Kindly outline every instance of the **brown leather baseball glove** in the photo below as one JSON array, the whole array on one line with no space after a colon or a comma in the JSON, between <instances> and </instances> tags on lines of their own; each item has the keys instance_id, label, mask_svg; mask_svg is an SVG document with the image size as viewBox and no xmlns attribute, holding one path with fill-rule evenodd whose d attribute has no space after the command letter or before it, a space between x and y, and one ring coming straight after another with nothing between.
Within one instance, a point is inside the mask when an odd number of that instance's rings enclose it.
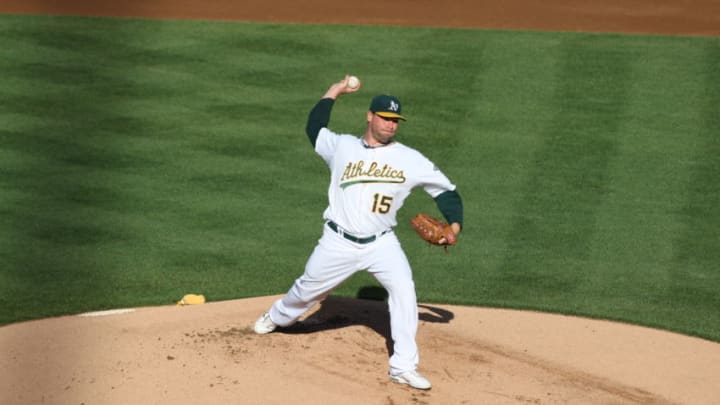
<instances>
[{"instance_id":1,"label":"brown leather baseball glove","mask_svg":"<svg viewBox=\"0 0 720 405\"><path fill-rule=\"evenodd\" d=\"M454 245L457 241L457 236L453 231L450 225L446 222L425 213L420 213L411 219L410 223L421 238L433 245L441 246Z\"/></svg>"}]
</instances>

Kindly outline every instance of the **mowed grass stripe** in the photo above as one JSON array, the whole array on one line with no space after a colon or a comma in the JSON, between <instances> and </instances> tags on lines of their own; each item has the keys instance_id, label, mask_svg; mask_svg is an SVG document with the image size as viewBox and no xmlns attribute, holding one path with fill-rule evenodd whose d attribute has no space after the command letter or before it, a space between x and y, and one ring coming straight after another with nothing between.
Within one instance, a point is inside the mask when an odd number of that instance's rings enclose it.
<instances>
[{"instance_id":1,"label":"mowed grass stripe","mask_svg":"<svg viewBox=\"0 0 720 405\"><path fill-rule=\"evenodd\" d=\"M419 271L429 268L430 285L439 286L447 273L434 270L440 267L448 267L449 274L460 274L459 282L447 287L450 299L466 303L470 296L478 302L496 305L507 302L510 287L504 280L505 270L502 265L513 241L504 238L514 220L514 208L523 197L516 191L522 188L527 179L527 168L531 166L533 155L542 142L538 134L551 120L555 110L552 97L562 51L561 41L552 36L534 36L530 33L521 33L505 38L502 33L484 32L477 35L480 45L472 45L478 52L473 57L473 65L467 68L467 75L474 78L470 87L460 83L467 93L455 101L463 108L454 120L439 121L438 126L441 131L454 132L457 144L448 158L437 164L457 165L453 178L459 185L466 209L466 226L454 256L444 257L422 251L422 265L417 266ZM444 294L441 289L432 292L420 291L437 300ZM533 61L531 63L516 63L520 57ZM428 145L431 150L436 146Z\"/></svg>"},{"instance_id":2,"label":"mowed grass stripe","mask_svg":"<svg viewBox=\"0 0 720 405\"><path fill-rule=\"evenodd\" d=\"M677 135L685 139L694 153L684 163L690 173L684 192L686 198L684 207L679 213L683 221L684 231L676 241L675 258L678 263L690 266L704 266L720 263L720 229L712 224L720 219L720 115L719 111L720 101L720 44L708 43L703 49L702 60L706 63L695 66L694 70L698 78L697 83L680 103L686 105L686 109L694 112L693 121L697 126L689 126L688 130Z\"/></svg>"},{"instance_id":3,"label":"mowed grass stripe","mask_svg":"<svg viewBox=\"0 0 720 405\"><path fill-rule=\"evenodd\" d=\"M704 312L697 302L720 310L720 295L717 291L720 281L720 189L720 92L720 44L709 42L701 49L703 63L691 66L698 78L684 100L687 109L693 109L696 126L678 135L684 137L694 153L684 163L688 177L681 191L685 198L682 208L672 214L681 221L681 230L673 237L674 245L671 272L671 282L667 284L668 292L676 307L673 317L683 330L690 330L694 333L700 333L702 328L687 319L687 314L698 314L709 324L720 324L720 311Z\"/></svg>"},{"instance_id":4,"label":"mowed grass stripe","mask_svg":"<svg viewBox=\"0 0 720 405\"><path fill-rule=\"evenodd\" d=\"M38 19L40 23L20 32L9 30L5 39L22 44L25 52L17 55L7 69L16 79L17 86L8 88L12 94L6 98L15 111L34 119L32 124L24 128L21 136L9 137L27 155L15 182L27 194L16 202L14 239L21 241L8 265L15 266L14 273L23 280L21 284L30 294L18 294L12 305L17 318L38 316L34 311L51 314L72 311L92 303L100 308L123 304L122 295L138 296L137 291L152 290L161 282L153 273L153 230L158 228L158 213L168 209L158 204L148 204L146 190L140 189L133 193L139 183L126 179L129 174L158 168L162 165L152 157L137 153L128 147L134 137L150 136L155 128L149 124L157 120L133 121L122 115L133 96L163 92L167 98L177 94L166 88L139 87L135 86L132 55L140 49L134 44L136 36L129 36L123 24L103 24L93 19L83 20L87 25L76 26L63 19ZM139 301L149 303L151 299L139 297ZM41 301L35 293L45 294ZM146 270L139 278L137 270Z\"/></svg>"},{"instance_id":5,"label":"mowed grass stripe","mask_svg":"<svg viewBox=\"0 0 720 405\"><path fill-rule=\"evenodd\" d=\"M694 108L686 103L667 102L671 100L687 100L695 91L693 87L701 84L676 80L682 75L686 60L700 58L696 48L684 46L684 39L670 40L664 44L655 43L642 37L625 43L625 49L634 55L628 85L628 102L618 136L618 154L609 167L608 195L598 215L598 228L592 242L591 262L586 270L586 283L579 292L586 297L587 304L600 314L618 313L627 318L642 317L647 324L654 325L671 316L676 309L672 298L660 286L671 283L673 244L674 236L682 227L673 213L683 205L685 184L688 174L685 162L692 154L693 134L686 134L695 114ZM634 300L652 304L642 309L635 306ZM620 289L626 291L627 295L619 296L611 292Z\"/></svg>"},{"instance_id":6,"label":"mowed grass stripe","mask_svg":"<svg viewBox=\"0 0 720 405\"><path fill-rule=\"evenodd\" d=\"M516 206L512 227L506 237L509 248L502 267L503 284L516 286L505 296L516 300L528 296L532 303L541 307L554 308L571 296L584 280L592 239L597 227L597 212L607 195L607 167L617 152L618 133L627 101L627 78L631 56L625 53L606 37L589 35L571 38L563 44L553 100L556 110L547 126L538 135L543 143L534 153L525 184L522 188L523 197Z\"/></svg>"}]
</instances>

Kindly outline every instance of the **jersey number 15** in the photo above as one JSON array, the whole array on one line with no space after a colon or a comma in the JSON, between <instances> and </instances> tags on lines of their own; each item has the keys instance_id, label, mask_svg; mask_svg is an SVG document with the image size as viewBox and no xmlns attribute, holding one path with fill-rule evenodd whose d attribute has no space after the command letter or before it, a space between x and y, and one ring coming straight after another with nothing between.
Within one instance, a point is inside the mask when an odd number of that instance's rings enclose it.
<instances>
[{"instance_id":1,"label":"jersey number 15","mask_svg":"<svg viewBox=\"0 0 720 405\"><path fill-rule=\"evenodd\" d=\"M391 205L393 198L392 196L386 196L376 193L373 197L372 212L377 213L385 214L390 211Z\"/></svg>"}]
</instances>

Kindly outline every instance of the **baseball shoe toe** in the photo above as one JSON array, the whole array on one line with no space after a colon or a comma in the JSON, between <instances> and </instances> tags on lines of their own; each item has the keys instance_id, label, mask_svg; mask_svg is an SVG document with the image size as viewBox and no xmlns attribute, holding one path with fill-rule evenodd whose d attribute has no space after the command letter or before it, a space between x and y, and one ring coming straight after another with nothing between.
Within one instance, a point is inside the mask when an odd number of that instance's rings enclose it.
<instances>
[{"instance_id":1,"label":"baseball shoe toe","mask_svg":"<svg viewBox=\"0 0 720 405\"><path fill-rule=\"evenodd\" d=\"M265 313L255 322L254 329L255 333L260 334L265 334L273 332L278 326L270 319L269 313Z\"/></svg>"},{"instance_id":2,"label":"baseball shoe toe","mask_svg":"<svg viewBox=\"0 0 720 405\"><path fill-rule=\"evenodd\" d=\"M414 388L423 390L427 390L431 389L431 385L430 381L425 378L420 374L416 371L407 371L397 374L390 374L390 380L399 383L408 385Z\"/></svg>"}]
</instances>

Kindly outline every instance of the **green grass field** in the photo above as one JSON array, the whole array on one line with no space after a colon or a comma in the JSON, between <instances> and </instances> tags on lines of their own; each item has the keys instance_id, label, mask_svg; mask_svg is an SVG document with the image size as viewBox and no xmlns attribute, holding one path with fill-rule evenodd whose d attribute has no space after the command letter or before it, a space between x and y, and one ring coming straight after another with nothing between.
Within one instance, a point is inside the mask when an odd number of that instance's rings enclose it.
<instances>
[{"instance_id":1,"label":"green grass field","mask_svg":"<svg viewBox=\"0 0 720 405\"><path fill-rule=\"evenodd\" d=\"M406 201L397 231L412 262L420 301L543 310L633 322L720 341L720 38L644 36L377 27L293 25L3 15L0 24L0 324L90 310L172 303L188 292L204 293L210 301L283 293L298 276L321 231L328 171L303 134L307 112L330 84L349 72L362 77L364 90L337 103L330 126L341 132L361 133L370 96L389 91L402 99L409 120L401 126L399 140L424 152L457 183L464 200L466 223L459 245L446 254L419 241L407 223L417 211L437 212L432 200L419 189ZM347 281L336 293L353 297L361 287L376 283L363 272Z\"/></svg>"}]
</instances>

